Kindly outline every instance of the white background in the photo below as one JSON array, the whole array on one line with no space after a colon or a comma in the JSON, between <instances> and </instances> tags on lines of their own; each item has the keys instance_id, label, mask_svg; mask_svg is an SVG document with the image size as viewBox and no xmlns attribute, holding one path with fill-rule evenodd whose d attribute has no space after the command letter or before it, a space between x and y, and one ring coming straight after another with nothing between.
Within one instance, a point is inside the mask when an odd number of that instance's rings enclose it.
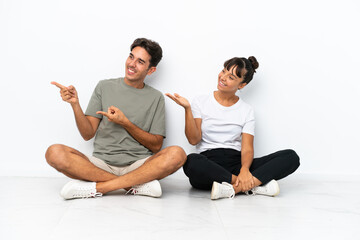
<instances>
[{"instance_id":1,"label":"white background","mask_svg":"<svg viewBox=\"0 0 360 240\"><path fill-rule=\"evenodd\" d=\"M225 1L198 1L192 0L176 1L98 1L0 0L0 73L1 135L0 176L61 176L46 164L44 154L48 146L54 143L66 144L88 154L92 152L92 141L85 142L78 133L70 106L61 100L58 89L49 82L56 81L65 85L74 85L78 90L81 104L84 110L95 86L99 80L123 76L125 61L129 53L129 47L136 37L145 37L158 41L163 48L164 56L155 74L146 80L148 84L164 92L178 92L190 100L197 95L210 92L216 89L217 77L225 60L235 56L246 57L254 54L261 65L252 82L239 93L242 98L254 107L256 115L255 155L260 156L285 148L294 148L302 160L298 172L326 174L359 174L360 158L358 153L360 128L359 97L360 85L358 76L360 4L356 0L328 1L304 0L300 1ZM188 144L184 135L184 110L166 98L167 136L164 146L181 145L189 154L195 149Z\"/></svg>"}]
</instances>

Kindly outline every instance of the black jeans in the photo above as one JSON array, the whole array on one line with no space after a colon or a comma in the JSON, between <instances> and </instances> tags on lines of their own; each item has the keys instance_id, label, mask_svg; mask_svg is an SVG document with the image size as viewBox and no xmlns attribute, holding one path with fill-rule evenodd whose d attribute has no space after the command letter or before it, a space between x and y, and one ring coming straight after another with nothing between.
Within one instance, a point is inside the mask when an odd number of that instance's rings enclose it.
<instances>
[{"instance_id":1,"label":"black jeans","mask_svg":"<svg viewBox=\"0 0 360 240\"><path fill-rule=\"evenodd\" d=\"M241 168L241 152L233 149L228 149L220 148L206 151L199 154L189 154L186 162L183 167L184 172L189 178L190 183L194 188L206 190L210 190L214 181L221 183L222 182L226 182L231 183L232 175L238 175ZM262 182L262 184L266 184L273 179L278 180L283 178L294 172L300 166L299 157L295 151L289 149L276 152L266 156L258 158L254 158L250 170L253 176Z\"/></svg>"}]
</instances>

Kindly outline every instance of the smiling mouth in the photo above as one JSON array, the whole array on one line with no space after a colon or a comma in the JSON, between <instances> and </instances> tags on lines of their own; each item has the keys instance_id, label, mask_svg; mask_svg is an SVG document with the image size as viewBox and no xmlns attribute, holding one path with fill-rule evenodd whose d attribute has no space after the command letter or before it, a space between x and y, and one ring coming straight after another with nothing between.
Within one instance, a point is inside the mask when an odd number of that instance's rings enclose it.
<instances>
[{"instance_id":1,"label":"smiling mouth","mask_svg":"<svg viewBox=\"0 0 360 240\"><path fill-rule=\"evenodd\" d=\"M128 73L130 74L134 74L135 72L136 71L130 68L128 68Z\"/></svg>"},{"instance_id":2,"label":"smiling mouth","mask_svg":"<svg viewBox=\"0 0 360 240\"><path fill-rule=\"evenodd\" d=\"M219 85L222 86L224 86L225 88L226 85L220 81L219 80Z\"/></svg>"}]
</instances>

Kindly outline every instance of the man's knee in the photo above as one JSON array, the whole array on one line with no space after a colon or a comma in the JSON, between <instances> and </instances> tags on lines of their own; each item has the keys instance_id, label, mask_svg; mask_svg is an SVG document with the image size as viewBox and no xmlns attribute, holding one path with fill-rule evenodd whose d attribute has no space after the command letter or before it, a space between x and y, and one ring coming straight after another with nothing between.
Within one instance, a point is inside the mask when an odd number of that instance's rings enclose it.
<instances>
[{"instance_id":1,"label":"man's knee","mask_svg":"<svg viewBox=\"0 0 360 240\"><path fill-rule=\"evenodd\" d=\"M177 146L171 146L164 149L164 153L167 157L166 158L168 159L167 164L169 164L173 167L178 169L179 168L185 163L186 159L186 154L184 150L181 147Z\"/></svg>"},{"instance_id":2,"label":"man's knee","mask_svg":"<svg viewBox=\"0 0 360 240\"><path fill-rule=\"evenodd\" d=\"M58 144L54 144L49 147L48 148L45 154L45 157L48 164L53 167L59 170L65 168L66 163L64 159L65 159L65 153L66 149L64 145Z\"/></svg>"}]
</instances>

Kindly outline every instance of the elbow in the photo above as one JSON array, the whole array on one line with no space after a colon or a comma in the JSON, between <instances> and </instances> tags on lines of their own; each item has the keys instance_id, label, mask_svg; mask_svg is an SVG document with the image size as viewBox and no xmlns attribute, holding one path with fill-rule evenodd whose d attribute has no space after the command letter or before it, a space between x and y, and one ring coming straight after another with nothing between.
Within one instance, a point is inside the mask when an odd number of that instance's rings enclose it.
<instances>
[{"instance_id":1,"label":"elbow","mask_svg":"<svg viewBox=\"0 0 360 240\"><path fill-rule=\"evenodd\" d=\"M162 137L158 142L153 144L149 150L155 154L159 152L161 150L163 142L163 141Z\"/></svg>"},{"instance_id":2,"label":"elbow","mask_svg":"<svg viewBox=\"0 0 360 240\"><path fill-rule=\"evenodd\" d=\"M91 140L93 138L89 137L83 137L84 140L87 141Z\"/></svg>"},{"instance_id":3,"label":"elbow","mask_svg":"<svg viewBox=\"0 0 360 240\"><path fill-rule=\"evenodd\" d=\"M201 139L188 139L188 141L190 144L195 146L196 145L200 142Z\"/></svg>"},{"instance_id":4,"label":"elbow","mask_svg":"<svg viewBox=\"0 0 360 240\"><path fill-rule=\"evenodd\" d=\"M90 135L82 135L82 136L85 141L89 141L90 140L94 137L94 134Z\"/></svg>"},{"instance_id":5,"label":"elbow","mask_svg":"<svg viewBox=\"0 0 360 240\"><path fill-rule=\"evenodd\" d=\"M186 137L188 141L191 145L197 145L201 140L201 134L199 135L192 135L187 132L185 132Z\"/></svg>"},{"instance_id":6,"label":"elbow","mask_svg":"<svg viewBox=\"0 0 360 240\"><path fill-rule=\"evenodd\" d=\"M151 152L153 152L155 154L159 152L161 150L162 144L158 144L160 145L153 146L151 150L150 148Z\"/></svg>"}]
</instances>

